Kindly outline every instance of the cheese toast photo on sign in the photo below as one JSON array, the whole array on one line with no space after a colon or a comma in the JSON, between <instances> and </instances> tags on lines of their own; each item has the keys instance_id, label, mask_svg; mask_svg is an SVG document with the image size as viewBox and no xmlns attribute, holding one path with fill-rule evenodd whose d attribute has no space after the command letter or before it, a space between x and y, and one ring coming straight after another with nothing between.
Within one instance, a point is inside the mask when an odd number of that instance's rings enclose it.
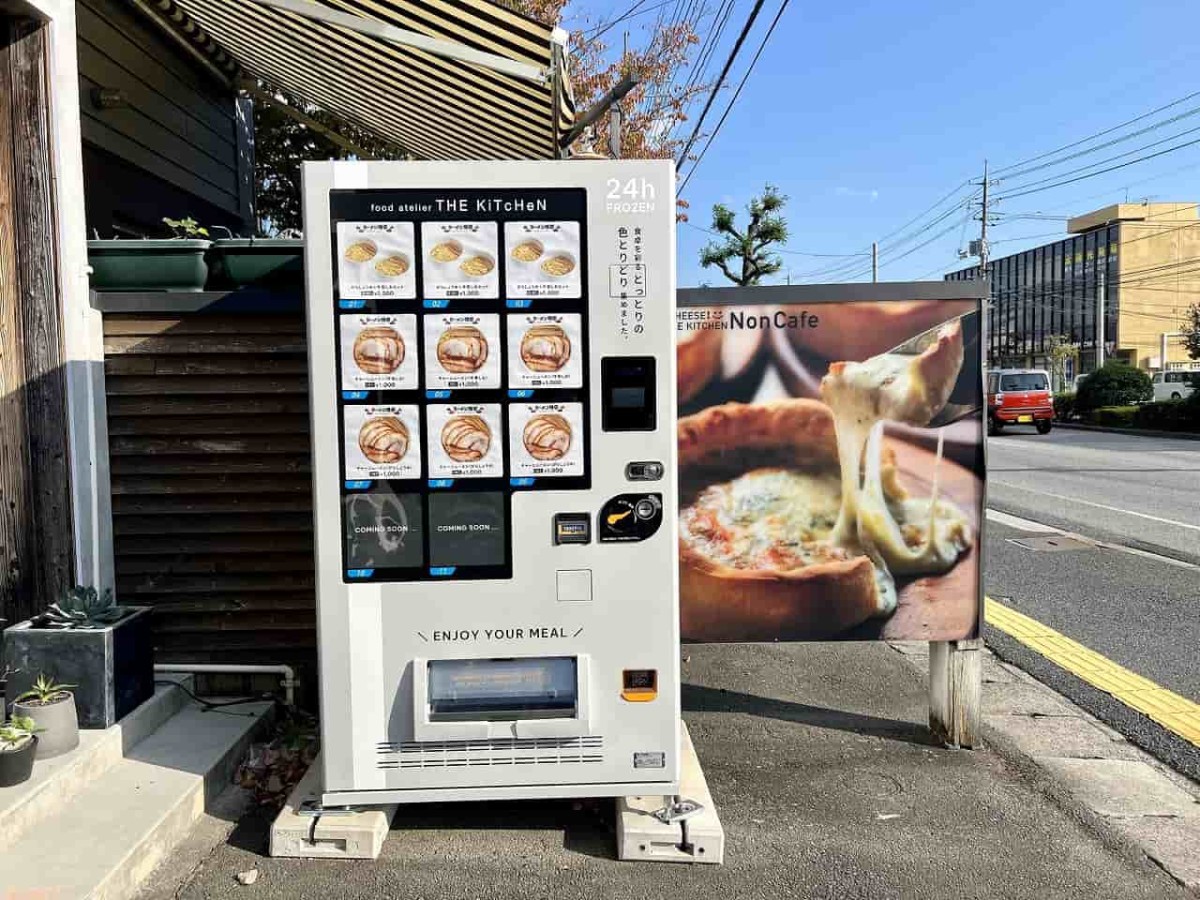
<instances>
[{"instance_id":1,"label":"cheese toast photo on sign","mask_svg":"<svg viewBox=\"0 0 1200 900\"><path fill-rule=\"evenodd\" d=\"M980 598L980 530L984 490L979 300L838 301L794 306L685 307L679 310L677 355L683 405L678 422L681 631L683 640L698 642L836 640L959 640L977 636ZM695 388L697 346L708 346L715 360L724 346L756 347L756 358L744 365L763 368L752 397L730 400ZM691 400L707 394L717 401L699 408Z\"/></svg>"}]
</instances>

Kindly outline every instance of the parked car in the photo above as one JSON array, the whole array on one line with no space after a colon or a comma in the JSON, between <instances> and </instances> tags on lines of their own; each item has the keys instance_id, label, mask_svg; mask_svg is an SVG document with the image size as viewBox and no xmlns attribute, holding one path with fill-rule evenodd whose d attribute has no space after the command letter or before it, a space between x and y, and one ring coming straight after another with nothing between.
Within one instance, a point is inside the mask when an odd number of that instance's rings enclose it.
<instances>
[{"instance_id":1,"label":"parked car","mask_svg":"<svg viewBox=\"0 0 1200 900\"><path fill-rule=\"evenodd\" d=\"M1177 400L1187 398L1194 390L1194 379L1200 378L1200 368L1189 370L1176 370L1155 373L1152 377L1152 381L1155 401L1166 400Z\"/></svg>"},{"instance_id":2,"label":"parked car","mask_svg":"<svg viewBox=\"0 0 1200 900\"><path fill-rule=\"evenodd\" d=\"M1029 369L1004 369L988 372L987 387L988 434L998 434L1006 426L1020 424L1032 424L1040 435L1051 431L1054 413L1049 374L1045 370Z\"/></svg>"}]
</instances>

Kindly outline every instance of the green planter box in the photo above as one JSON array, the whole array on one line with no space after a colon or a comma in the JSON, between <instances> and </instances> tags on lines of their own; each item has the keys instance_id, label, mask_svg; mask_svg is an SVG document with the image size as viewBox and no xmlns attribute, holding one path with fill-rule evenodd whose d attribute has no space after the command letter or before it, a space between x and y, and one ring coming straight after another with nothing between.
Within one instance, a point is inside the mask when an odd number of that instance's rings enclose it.
<instances>
[{"instance_id":1,"label":"green planter box","mask_svg":"<svg viewBox=\"0 0 1200 900\"><path fill-rule=\"evenodd\" d=\"M302 290L304 281L303 250L305 241L297 239L260 238L214 240L208 254L209 276L208 289L213 290L232 290L249 287L277 290Z\"/></svg>"},{"instance_id":2,"label":"green planter box","mask_svg":"<svg viewBox=\"0 0 1200 900\"><path fill-rule=\"evenodd\" d=\"M92 267L91 286L96 291L203 291L208 278L208 267L204 257L212 242L196 239L146 240L137 239L93 240L88 242L89 263Z\"/></svg>"}]
</instances>

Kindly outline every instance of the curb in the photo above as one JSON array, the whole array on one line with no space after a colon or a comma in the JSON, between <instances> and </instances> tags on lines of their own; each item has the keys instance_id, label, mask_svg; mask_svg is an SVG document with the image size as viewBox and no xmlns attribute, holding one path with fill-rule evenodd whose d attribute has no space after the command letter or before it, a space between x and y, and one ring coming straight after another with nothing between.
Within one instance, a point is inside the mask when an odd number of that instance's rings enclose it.
<instances>
[{"instance_id":1,"label":"curb","mask_svg":"<svg viewBox=\"0 0 1200 900\"><path fill-rule=\"evenodd\" d=\"M1136 864L1158 866L1181 885L1200 896L1200 786L1165 765L1059 693L984 647L981 732L988 748L1019 771L1026 773L1048 798L1095 832L1104 844ZM928 673L927 644L922 642L888 643L920 671Z\"/></svg>"},{"instance_id":2,"label":"curb","mask_svg":"<svg viewBox=\"0 0 1200 900\"><path fill-rule=\"evenodd\" d=\"M1076 423L1066 423L1055 420L1054 427L1064 429L1130 435L1129 436L1160 438L1174 438L1184 440L1200 441L1200 434L1192 432L1183 432L1143 429L1123 428Z\"/></svg>"}]
</instances>

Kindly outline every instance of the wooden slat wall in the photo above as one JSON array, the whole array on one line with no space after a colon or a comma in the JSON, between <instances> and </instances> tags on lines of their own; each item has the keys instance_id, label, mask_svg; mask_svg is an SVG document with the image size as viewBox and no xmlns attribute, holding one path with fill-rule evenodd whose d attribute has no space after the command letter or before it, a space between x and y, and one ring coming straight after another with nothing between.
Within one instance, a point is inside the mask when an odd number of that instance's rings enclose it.
<instances>
[{"instance_id":1,"label":"wooden slat wall","mask_svg":"<svg viewBox=\"0 0 1200 900\"><path fill-rule=\"evenodd\" d=\"M166 661L287 662L303 666L307 698L314 699L315 615L305 330L302 313L279 315L105 315L104 324L117 587L122 602L154 605L159 659Z\"/></svg>"},{"instance_id":2,"label":"wooden slat wall","mask_svg":"<svg viewBox=\"0 0 1200 900\"><path fill-rule=\"evenodd\" d=\"M83 139L233 214L241 211L237 155L238 149L237 121L234 91L216 84L193 67L179 50L171 45L123 0L81 0L76 4L80 80L81 124ZM93 87L121 90L128 99L128 106L99 110L90 99Z\"/></svg>"}]
</instances>

